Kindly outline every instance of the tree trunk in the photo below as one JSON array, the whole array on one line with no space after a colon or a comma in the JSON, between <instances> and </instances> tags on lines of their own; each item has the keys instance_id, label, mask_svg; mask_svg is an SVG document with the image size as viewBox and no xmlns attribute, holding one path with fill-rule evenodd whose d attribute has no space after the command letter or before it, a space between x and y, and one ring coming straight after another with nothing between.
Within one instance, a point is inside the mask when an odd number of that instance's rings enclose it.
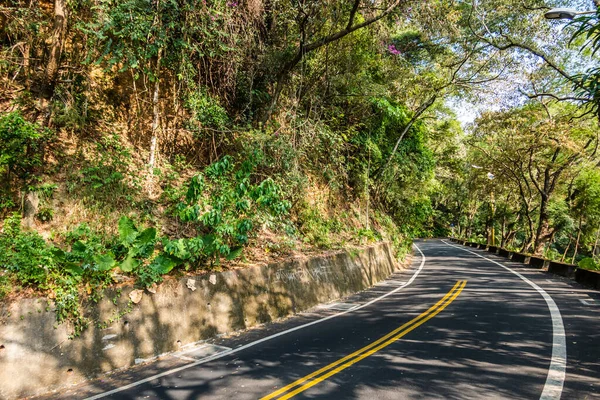
<instances>
[{"instance_id":1,"label":"tree trunk","mask_svg":"<svg viewBox=\"0 0 600 400\"><path fill-rule=\"evenodd\" d=\"M522 253L529 253L533 239L533 235L529 234L528 235L526 239L523 243L521 250Z\"/></svg>"},{"instance_id":2,"label":"tree trunk","mask_svg":"<svg viewBox=\"0 0 600 400\"><path fill-rule=\"evenodd\" d=\"M27 90L30 90L30 58L31 46L29 42L28 42L23 45L22 56L23 54L23 69L25 81L25 86Z\"/></svg>"},{"instance_id":3,"label":"tree trunk","mask_svg":"<svg viewBox=\"0 0 600 400\"><path fill-rule=\"evenodd\" d=\"M534 255L540 255L546 241L550 236L549 221L549 217L547 209L548 203L548 196L542 196L540 207L539 218L538 225L535 236L534 245Z\"/></svg>"},{"instance_id":4,"label":"tree trunk","mask_svg":"<svg viewBox=\"0 0 600 400\"><path fill-rule=\"evenodd\" d=\"M501 240L500 247L505 248L506 244L506 239L505 235L506 227L506 217L504 214L502 219L501 234Z\"/></svg>"},{"instance_id":5,"label":"tree trunk","mask_svg":"<svg viewBox=\"0 0 600 400\"><path fill-rule=\"evenodd\" d=\"M48 61L45 74L45 94L48 99L52 96L58 73L61 54L64 44L64 40L67 23L68 13L66 5L66 0L55 0L54 5L54 19L51 40L51 44Z\"/></svg>"},{"instance_id":6,"label":"tree trunk","mask_svg":"<svg viewBox=\"0 0 600 400\"><path fill-rule=\"evenodd\" d=\"M572 241L572 237L570 235L569 237L569 242L564 252L562 257L561 258L561 262L564 262L565 259L569 249Z\"/></svg>"},{"instance_id":7,"label":"tree trunk","mask_svg":"<svg viewBox=\"0 0 600 400\"><path fill-rule=\"evenodd\" d=\"M596 256L596 253L598 248L598 244L600 240L600 227L597 232L596 238L593 249L592 254L592 256Z\"/></svg>"},{"instance_id":8,"label":"tree trunk","mask_svg":"<svg viewBox=\"0 0 600 400\"><path fill-rule=\"evenodd\" d=\"M571 263L574 264L578 250L579 243L580 241L582 226L582 216L580 216L578 227L578 232L574 249L574 252Z\"/></svg>"},{"instance_id":9,"label":"tree trunk","mask_svg":"<svg viewBox=\"0 0 600 400\"><path fill-rule=\"evenodd\" d=\"M153 106L153 121L151 131L151 141L149 161L148 163L149 173L152 174L153 169L155 165L157 148L157 143L159 131L160 123L159 90L160 92L160 65L161 61L162 49L159 49L157 58L156 67L156 78L152 102Z\"/></svg>"}]
</instances>

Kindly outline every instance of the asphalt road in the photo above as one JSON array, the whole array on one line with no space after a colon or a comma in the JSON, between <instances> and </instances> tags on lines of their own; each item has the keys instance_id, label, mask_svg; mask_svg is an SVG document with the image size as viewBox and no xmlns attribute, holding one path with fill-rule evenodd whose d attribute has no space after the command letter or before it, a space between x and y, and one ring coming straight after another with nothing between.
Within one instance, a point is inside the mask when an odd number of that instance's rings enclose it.
<instances>
[{"instance_id":1,"label":"asphalt road","mask_svg":"<svg viewBox=\"0 0 600 400\"><path fill-rule=\"evenodd\" d=\"M413 266L371 289L350 297L329 308L322 307L289 319L199 348L194 348L170 358L107 380L97 381L56 396L63 398L155 399L274 399L297 398L348 399L585 399L600 398L600 297L597 291L588 290L571 281L530 269L482 251L433 240L418 243Z\"/></svg>"}]
</instances>

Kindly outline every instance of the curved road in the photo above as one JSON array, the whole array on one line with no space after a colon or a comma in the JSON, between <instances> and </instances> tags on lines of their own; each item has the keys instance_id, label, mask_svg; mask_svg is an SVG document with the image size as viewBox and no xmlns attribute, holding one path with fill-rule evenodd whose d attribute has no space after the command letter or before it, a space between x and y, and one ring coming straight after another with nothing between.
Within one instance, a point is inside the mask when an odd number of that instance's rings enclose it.
<instances>
[{"instance_id":1,"label":"curved road","mask_svg":"<svg viewBox=\"0 0 600 400\"><path fill-rule=\"evenodd\" d=\"M98 381L61 394L60 398L161 399L275 399L298 398L345 399L559 399L600 399L600 297L597 291L588 290L570 281L530 269L482 251L434 240L419 242L412 268L398 273L373 288L326 307L317 308L308 313L199 348L192 349L105 381Z\"/></svg>"}]
</instances>

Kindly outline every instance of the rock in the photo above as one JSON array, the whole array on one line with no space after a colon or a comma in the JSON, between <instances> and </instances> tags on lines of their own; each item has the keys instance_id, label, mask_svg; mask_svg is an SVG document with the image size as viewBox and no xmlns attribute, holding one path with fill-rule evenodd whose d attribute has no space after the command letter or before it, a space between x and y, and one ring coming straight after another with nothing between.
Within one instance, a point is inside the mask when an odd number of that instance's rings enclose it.
<instances>
[{"instance_id":1,"label":"rock","mask_svg":"<svg viewBox=\"0 0 600 400\"><path fill-rule=\"evenodd\" d=\"M143 296L143 290L136 289L131 292L130 291L129 297L131 301L135 304L138 304L141 300Z\"/></svg>"},{"instance_id":2,"label":"rock","mask_svg":"<svg viewBox=\"0 0 600 400\"><path fill-rule=\"evenodd\" d=\"M190 290L195 291L196 289L196 281L193 279L188 279L186 285Z\"/></svg>"},{"instance_id":3,"label":"rock","mask_svg":"<svg viewBox=\"0 0 600 400\"><path fill-rule=\"evenodd\" d=\"M39 196L37 192L28 192L25 197L23 205L23 209L22 224L26 227L31 229L34 225L34 218L38 211L39 207L40 200Z\"/></svg>"},{"instance_id":4,"label":"rock","mask_svg":"<svg viewBox=\"0 0 600 400\"><path fill-rule=\"evenodd\" d=\"M216 276L215 274L211 274L209 278L209 282L214 285L216 284Z\"/></svg>"},{"instance_id":5,"label":"rock","mask_svg":"<svg viewBox=\"0 0 600 400\"><path fill-rule=\"evenodd\" d=\"M157 285L158 284L154 283L149 287L147 288L148 292L153 293L151 294L155 294L157 290Z\"/></svg>"}]
</instances>

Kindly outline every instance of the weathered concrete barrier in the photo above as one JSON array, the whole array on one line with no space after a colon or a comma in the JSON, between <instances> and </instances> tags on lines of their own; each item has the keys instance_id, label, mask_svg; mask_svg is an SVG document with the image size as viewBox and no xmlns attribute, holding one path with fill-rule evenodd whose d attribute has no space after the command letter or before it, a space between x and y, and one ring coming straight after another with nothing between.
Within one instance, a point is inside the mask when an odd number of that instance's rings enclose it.
<instances>
[{"instance_id":1,"label":"weathered concrete barrier","mask_svg":"<svg viewBox=\"0 0 600 400\"><path fill-rule=\"evenodd\" d=\"M548 272L551 273L570 278L573 278L578 267L575 265L565 263L550 261L548 267Z\"/></svg>"},{"instance_id":2,"label":"weathered concrete barrier","mask_svg":"<svg viewBox=\"0 0 600 400\"><path fill-rule=\"evenodd\" d=\"M547 260L543 258L531 256L529 261L529 265L541 269L545 267Z\"/></svg>"},{"instance_id":3,"label":"weathered concrete barrier","mask_svg":"<svg viewBox=\"0 0 600 400\"><path fill-rule=\"evenodd\" d=\"M495 254L497 253L498 247L494 246L489 246L487 251Z\"/></svg>"},{"instance_id":4,"label":"weathered concrete barrier","mask_svg":"<svg viewBox=\"0 0 600 400\"><path fill-rule=\"evenodd\" d=\"M512 258L513 261L522 263L527 264L529 260L529 256L525 254L519 253L513 253Z\"/></svg>"},{"instance_id":5,"label":"weathered concrete barrier","mask_svg":"<svg viewBox=\"0 0 600 400\"><path fill-rule=\"evenodd\" d=\"M487 249L487 244L479 244L477 248L479 249L483 249L483 250Z\"/></svg>"},{"instance_id":6,"label":"weathered concrete barrier","mask_svg":"<svg viewBox=\"0 0 600 400\"><path fill-rule=\"evenodd\" d=\"M575 272L575 280L583 285L591 287L596 289L600 289L600 271L595 271L582 269L578 268Z\"/></svg>"},{"instance_id":7,"label":"weathered concrete barrier","mask_svg":"<svg viewBox=\"0 0 600 400\"><path fill-rule=\"evenodd\" d=\"M163 353L176 350L183 345L264 323L367 288L388 277L398 266L386 242L369 247L310 258L299 258L283 263L252 267L219 273L210 273L169 280L158 286L155 295L145 292L140 302L134 305L128 301L132 287L109 291L100 303L87 308L88 315L105 323L91 325L79 338L68 340L69 328L63 325L55 327L55 315L44 299L24 299L8 304L0 304L0 398L7 399L29 396L75 384L109 371L128 367Z\"/></svg>"},{"instance_id":8,"label":"weathered concrete barrier","mask_svg":"<svg viewBox=\"0 0 600 400\"><path fill-rule=\"evenodd\" d=\"M472 242L468 244L470 245L468 246L475 248L476 248L480 245L478 243Z\"/></svg>"},{"instance_id":9,"label":"weathered concrete barrier","mask_svg":"<svg viewBox=\"0 0 600 400\"><path fill-rule=\"evenodd\" d=\"M498 255L504 257L509 258L510 254L511 253L507 250L502 248L499 248L498 251Z\"/></svg>"}]
</instances>

